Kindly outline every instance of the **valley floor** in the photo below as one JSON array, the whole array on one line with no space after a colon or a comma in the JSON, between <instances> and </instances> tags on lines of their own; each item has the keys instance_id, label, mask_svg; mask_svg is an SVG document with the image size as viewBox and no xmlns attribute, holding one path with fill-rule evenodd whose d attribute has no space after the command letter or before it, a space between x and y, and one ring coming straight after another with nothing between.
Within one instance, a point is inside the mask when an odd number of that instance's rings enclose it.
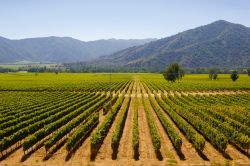
<instances>
[{"instance_id":1,"label":"valley floor","mask_svg":"<svg viewBox=\"0 0 250 166\"><path fill-rule=\"evenodd\" d=\"M201 110L208 108L209 111L214 110L218 116L223 116L233 123L250 128L248 123L250 112L250 90L208 90L186 91L169 91L157 89L152 91L149 85L141 81L136 77L122 89L118 89L113 93L120 96L125 92L125 98L122 105L115 118L98 152L94 161L90 161L91 148L90 135L80 144L74 153L69 157L67 155L66 143L64 141L52 154L48 159L45 159L46 151L41 139L42 145L28 155L25 155L22 147L15 149L9 148L6 156L0 155L0 166L52 166L56 165L61 166L104 165L156 165L184 165L238 165L246 166L250 165L250 157L249 148L245 149L232 143L235 140L230 140L224 152L222 152L216 148L210 139L206 138L205 146L202 151L197 151L187 137L185 133L176 123L170 115L161 108L160 110L168 121L173 127L182 140L181 152L177 152L171 141L171 139L166 131L153 107L150 103L150 98L162 98L161 95L170 96L169 100L177 108L185 110L185 107L190 108L195 106ZM111 147L112 137L122 113L121 110L125 107L125 103L131 96L131 99L117 154L117 158L112 158L113 151ZM160 153L156 154L154 148L144 104L143 103L144 99L148 104L148 108L151 114L159 136L161 144ZM133 139L133 132L135 105L138 100L138 109L139 148L139 160L134 160ZM11 92L1 91L1 102L0 106L1 118L6 118L8 113L7 108L11 111L11 107L8 103L7 97L9 97L11 100L18 96L17 92ZM75 100L81 97L82 92L68 92L63 95L66 99L62 99L59 103L64 101L72 95ZM92 132L96 131L104 121L106 117L103 113L103 108L99 112L99 122ZM187 121L190 126L195 128L200 135L204 136L204 131L199 131L189 119L185 119L181 113L177 114ZM60 92L45 92L50 98L56 98ZM35 100L40 100L38 96L37 99L32 99L24 104L32 106L36 104ZM222 122L222 119L217 119L212 115L205 115L213 120ZM20 104L12 103L13 108L21 108ZM44 101L41 100L41 103L53 104L41 97ZM247 121L246 123L238 117L244 117ZM29 93L35 93L34 96L42 92L26 92ZM248 134L244 131L238 131L246 135ZM25 92L20 92L23 97ZM103 91L97 95L104 94ZM12 93L17 94L14 97ZM203 118L197 114L197 117ZM219 131L221 129L214 127ZM69 135L66 135L66 141ZM49 134L46 138L50 138ZM232 130L235 129L232 125Z\"/></svg>"}]
</instances>

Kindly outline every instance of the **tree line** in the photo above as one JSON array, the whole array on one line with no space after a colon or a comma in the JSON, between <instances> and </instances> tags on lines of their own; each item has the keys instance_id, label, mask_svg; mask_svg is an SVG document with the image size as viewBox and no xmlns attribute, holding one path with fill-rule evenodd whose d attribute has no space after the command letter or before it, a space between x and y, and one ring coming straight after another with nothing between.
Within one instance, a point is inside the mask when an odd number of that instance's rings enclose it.
<instances>
[{"instance_id":1,"label":"tree line","mask_svg":"<svg viewBox=\"0 0 250 166\"><path fill-rule=\"evenodd\" d=\"M166 76L167 69L163 71L159 69L152 69L148 70L145 68L140 67L140 68L136 67L130 68L123 67L101 68L96 67L92 66L86 67L77 67L79 68L63 66L57 67L35 66L25 66L16 68L2 67L0 65L0 73L4 73L15 72L25 71L33 73L57 73L55 74L62 73L98 73L107 72L122 73L126 72L127 73L146 73L150 72L153 73L162 73ZM170 65L171 69L169 70L178 70L179 73L177 74L176 79L172 71L171 73L173 74L168 74L168 77L173 77L168 79L171 80L179 80L183 77L185 73L188 74L209 74L209 78L212 80L216 80L218 76L218 74L230 74L234 73L234 74L233 78L237 80L237 75L240 74L248 74L250 77L250 68L240 68L234 71L231 70L233 69L224 69L208 68L186 69L182 68L176 69L172 69L180 67L178 64L174 64Z\"/></svg>"},{"instance_id":2,"label":"tree line","mask_svg":"<svg viewBox=\"0 0 250 166\"><path fill-rule=\"evenodd\" d=\"M166 80L172 82L178 81L182 79L183 78L185 74L185 70L178 65L180 64L175 63L173 64L172 64L167 68L163 71L163 75ZM213 69L209 69L208 71L208 75L210 80L217 80L218 76L219 70ZM236 70L231 70L230 77L234 83L239 77L239 72ZM248 76L250 76L250 68L248 68L247 71Z\"/></svg>"}]
</instances>

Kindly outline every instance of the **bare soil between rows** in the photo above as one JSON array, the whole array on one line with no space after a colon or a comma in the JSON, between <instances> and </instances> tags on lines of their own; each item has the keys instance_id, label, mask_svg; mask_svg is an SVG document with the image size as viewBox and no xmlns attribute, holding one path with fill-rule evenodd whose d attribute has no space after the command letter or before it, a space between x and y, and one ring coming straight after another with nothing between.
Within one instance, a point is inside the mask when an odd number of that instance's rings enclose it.
<instances>
[{"instance_id":1,"label":"bare soil between rows","mask_svg":"<svg viewBox=\"0 0 250 166\"><path fill-rule=\"evenodd\" d=\"M121 111L119 111L111 127L107 136L104 140L103 144L100 149L95 161L90 161L90 137L87 138L71 157L68 161L65 160L66 156L66 149L64 145L55 152L48 160L44 161L45 151L44 147L41 148L34 152L28 159L23 162L21 160L23 153L22 148L19 148L5 159L0 162L0 166L56 166L54 165L61 166L104 165L114 166L112 165L153 165L157 166L166 165L241 165L250 166L250 159L239 151L233 146L229 144L226 152L232 159L225 158L220 152L218 152L208 141L203 152L207 159L202 158L192 146L192 145L185 137L185 136L172 121L168 115L165 115L173 125L183 140L182 151L184 158L181 158L179 154L177 154L168 136L156 115L151 107L150 108L154 118L156 126L162 142L161 153L164 160L159 160L156 155L154 150L145 112L141 99L141 95L146 93L143 87L136 81L132 90L131 101L120 144L118 151L117 159L113 161L112 156L111 139ZM139 160L135 160L133 157L132 136L134 105L134 98L137 96L139 100L139 113L138 117L139 123ZM202 91L200 92L182 92L185 94L199 94L203 95L214 94L231 94L250 93L249 91ZM100 125L105 116L101 116L99 126ZM167 92L167 94L177 94L172 92ZM102 115L102 112L99 113ZM123 103L122 107L124 107Z\"/></svg>"}]
</instances>

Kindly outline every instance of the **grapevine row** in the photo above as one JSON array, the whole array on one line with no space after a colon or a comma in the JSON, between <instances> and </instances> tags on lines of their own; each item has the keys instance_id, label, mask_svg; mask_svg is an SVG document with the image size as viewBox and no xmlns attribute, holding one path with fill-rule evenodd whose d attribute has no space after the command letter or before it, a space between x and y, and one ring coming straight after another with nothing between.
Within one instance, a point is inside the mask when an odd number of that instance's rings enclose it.
<instances>
[{"instance_id":1,"label":"grapevine row","mask_svg":"<svg viewBox=\"0 0 250 166\"><path fill-rule=\"evenodd\" d=\"M100 147L110 128L117 113L122 105L123 101L125 97L125 96L123 93L121 97L119 97L119 98L112 108L111 111L109 111L105 118L103 122L91 136L91 158L94 159Z\"/></svg>"},{"instance_id":2,"label":"grapevine row","mask_svg":"<svg viewBox=\"0 0 250 166\"><path fill-rule=\"evenodd\" d=\"M135 159L138 159L139 155L139 136L138 121L138 108L139 104L138 102L138 98L139 97L135 96L134 109L133 125L133 136L132 140L133 144L134 156Z\"/></svg>"},{"instance_id":3,"label":"grapevine row","mask_svg":"<svg viewBox=\"0 0 250 166\"><path fill-rule=\"evenodd\" d=\"M91 130L98 124L99 120L99 112L92 114L91 116L87 121L87 122L82 124L73 134L74 135L71 135L66 143L66 150L69 152L73 150L79 143L80 142L84 139Z\"/></svg>"},{"instance_id":4,"label":"grapevine row","mask_svg":"<svg viewBox=\"0 0 250 166\"><path fill-rule=\"evenodd\" d=\"M111 146L113 150L113 153L116 153L118 149L120 140L123 132L123 130L127 116L130 103L131 99L130 95L128 98L128 100L126 100L125 105L123 108L123 109L120 110L121 114L120 116L114 132L112 137Z\"/></svg>"},{"instance_id":5,"label":"grapevine row","mask_svg":"<svg viewBox=\"0 0 250 166\"><path fill-rule=\"evenodd\" d=\"M178 127L185 135L187 139L191 142L194 148L200 151L202 151L204 148L205 144L205 140L194 128L181 117L173 110L173 108L168 105L158 96L156 96L156 99L161 108L168 114Z\"/></svg>"},{"instance_id":6,"label":"grapevine row","mask_svg":"<svg viewBox=\"0 0 250 166\"><path fill-rule=\"evenodd\" d=\"M34 133L34 134L26 138L23 144L23 150L25 151L27 150L34 145L39 141L44 138L48 135L50 134L61 127L63 125L64 125L74 118L78 116L81 113L87 109L91 107L91 105L102 99L105 96L101 96L92 101L87 103L84 105L77 108L72 112L58 120L59 119L57 119L48 125Z\"/></svg>"},{"instance_id":7,"label":"grapevine row","mask_svg":"<svg viewBox=\"0 0 250 166\"><path fill-rule=\"evenodd\" d=\"M96 103L90 107L86 110L85 110L79 115L74 119L68 123L56 132L49 140L45 142L45 148L47 152L57 141L58 141L73 129L75 128L86 120L93 112L97 111L101 108L103 104L107 99L108 98L102 98Z\"/></svg>"},{"instance_id":8,"label":"grapevine row","mask_svg":"<svg viewBox=\"0 0 250 166\"><path fill-rule=\"evenodd\" d=\"M174 108L176 112L191 124L201 133L208 139L210 140L210 142L220 150L224 152L227 146L228 142L228 138L226 137L217 130L209 125L209 122L206 122L202 120L198 117L191 114L190 111L185 110L178 107L168 98L164 95L161 95L165 102L166 102L171 105L169 106L173 108Z\"/></svg>"},{"instance_id":9,"label":"grapevine row","mask_svg":"<svg viewBox=\"0 0 250 166\"><path fill-rule=\"evenodd\" d=\"M142 100L145 112L146 112L147 121L151 136L154 148L154 149L157 155L159 152L161 147L161 143L159 135L156 127L154 121L152 114L149 109L149 106L143 94L142 96Z\"/></svg>"},{"instance_id":10,"label":"grapevine row","mask_svg":"<svg viewBox=\"0 0 250 166\"><path fill-rule=\"evenodd\" d=\"M180 151L181 150L182 140L178 133L175 130L173 126L166 117L161 111L160 107L157 104L154 98L150 96L150 98L149 96L150 102L154 110L158 117L166 132L167 132L170 139L172 143L176 150Z\"/></svg>"}]
</instances>

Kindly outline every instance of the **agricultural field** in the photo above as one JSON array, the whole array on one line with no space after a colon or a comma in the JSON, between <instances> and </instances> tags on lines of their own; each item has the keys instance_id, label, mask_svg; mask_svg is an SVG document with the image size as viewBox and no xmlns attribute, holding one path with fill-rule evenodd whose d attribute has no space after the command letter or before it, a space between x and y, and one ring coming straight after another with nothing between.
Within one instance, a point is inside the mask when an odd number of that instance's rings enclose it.
<instances>
[{"instance_id":1,"label":"agricultural field","mask_svg":"<svg viewBox=\"0 0 250 166\"><path fill-rule=\"evenodd\" d=\"M127 74L109 73L83 74L61 73L57 74L51 73L36 74L32 73L9 73L0 75L0 166L20 165L24 166L35 165L47 166L58 165L67 165L71 166L80 165L250 165L250 77L241 74L235 83L230 79L230 75L219 75L218 80L209 80L208 75L187 75L180 81L174 83L166 82L161 74Z\"/></svg>"}]
</instances>

